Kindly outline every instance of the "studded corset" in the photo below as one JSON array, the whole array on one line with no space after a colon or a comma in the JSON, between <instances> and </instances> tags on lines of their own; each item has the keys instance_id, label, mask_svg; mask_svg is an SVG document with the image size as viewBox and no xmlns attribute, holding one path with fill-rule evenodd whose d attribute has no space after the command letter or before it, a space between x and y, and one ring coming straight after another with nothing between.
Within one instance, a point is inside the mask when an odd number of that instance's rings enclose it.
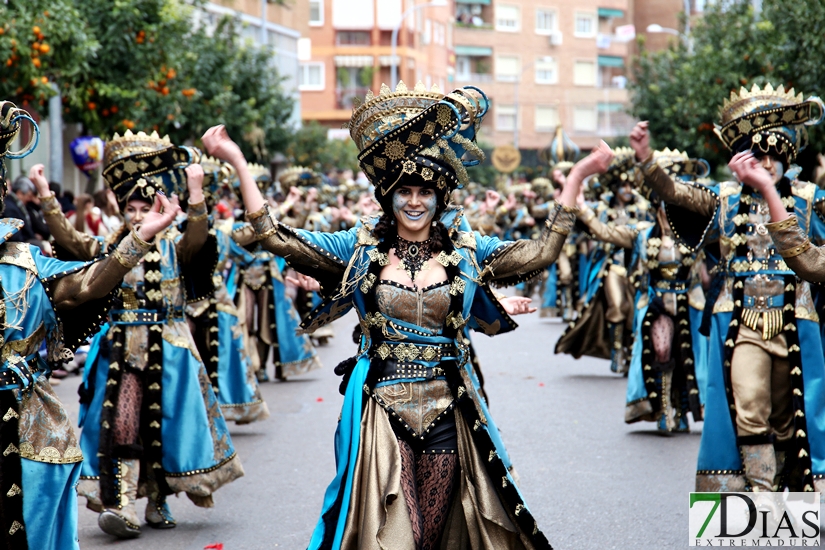
<instances>
[{"instance_id":1,"label":"studded corset","mask_svg":"<svg viewBox=\"0 0 825 550\"><path fill-rule=\"evenodd\" d=\"M399 352L410 351L402 348L404 343L386 343L387 350L386 359L382 361L382 347L376 349L376 367L380 368L373 397L387 412L396 421L415 437L423 439L426 433L454 407L454 400L438 362L442 357L453 355L452 346L421 346L405 345L418 351L418 357L414 358L408 353L402 355L404 359L399 359ZM442 334L450 304L449 282L445 281L420 289L413 288L388 280L381 280L376 289L376 300L379 311L386 316L412 324L435 335ZM428 361L426 353L432 354Z\"/></svg>"}]
</instances>

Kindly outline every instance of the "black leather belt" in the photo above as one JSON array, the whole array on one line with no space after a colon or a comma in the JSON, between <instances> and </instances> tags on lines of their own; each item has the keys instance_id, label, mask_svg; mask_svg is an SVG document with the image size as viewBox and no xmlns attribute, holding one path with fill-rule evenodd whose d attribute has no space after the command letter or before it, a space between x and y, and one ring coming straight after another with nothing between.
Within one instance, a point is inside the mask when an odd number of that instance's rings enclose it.
<instances>
[{"instance_id":1,"label":"black leather belt","mask_svg":"<svg viewBox=\"0 0 825 550\"><path fill-rule=\"evenodd\" d=\"M168 317L165 311L139 310L112 310L110 313L110 319L112 323L123 324L153 324L165 322ZM179 315L174 316L183 320L182 310Z\"/></svg>"}]
</instances>

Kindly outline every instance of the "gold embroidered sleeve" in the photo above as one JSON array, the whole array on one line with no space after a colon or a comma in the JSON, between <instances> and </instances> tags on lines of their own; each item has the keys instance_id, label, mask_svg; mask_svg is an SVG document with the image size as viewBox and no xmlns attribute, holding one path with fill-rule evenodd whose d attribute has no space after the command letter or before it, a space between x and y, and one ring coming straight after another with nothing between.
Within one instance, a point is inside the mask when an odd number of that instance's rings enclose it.
<instances>
[{"instance_id":1,"label":"gold embroidered sleeve","mask_svg":"<svg viewBox=\"0 0 825 550\"><path fill-rule=\"evenodd\" d=\"M183 264L188 264L200 250L206 242L208 235L208 219L206 206L204 200L196 204L189 204L187 211L187 223L186 228L181 238L176 245L177 254L179 261Z\"/></svg>"},{"instance_id":2,"label":"gold embroidered sleeve","mask_svg":"<svg viewBox=\"0 0 825 550\"><path fill-rule=\"evenodd\" d=\"M50 282L53 303L57 309L64 310L75 308L79 305L88 301L105 297L115 286L119 285L124 276L133 268L153 245L143 241L132 230L120 243L114 253L76 272Z\"/></svg>"},{"instance_id":3,"label":"gold embroidered sleeve","mask_svg":"<svg viewBox=\"0 0 825 550\"><path fill-rule=\"evenodd\" d=\"M780 222L765 224L773 240L777 250L791 269L801 278L810 282L821 283L825 282L825 247L817 247L813 246L807 235L800 227L796 216L792 216Z\"/></svg>"},{"instance_id":4,"label":"gold embroidered sleeve","mask_svg":"<svg viewBox=\"0 0 825 550\"><path fill-rule=\"evenodd\" d=\"M619 225L612 226L601 222L590 207L586 207L579 212L578 217L587 227L590 234L597 240L613 244L625 248L632 248L639 231L635 229L627 226Z\"/></svg>"},{"instance_id":5,"label":"gold embroidered sleeve","mask_svg":"<svg viewBox=\"0 0 825 550\"><path fill-rule=\"evenodd\" d=\"M567 207L557 206L551 213L540 236L537 240L523 239L510 243L496 250L484 267L480 275L482 280L486 281L517 277L545 268L556 261L563 245L575 222L577 209Z\"/></svg>"},{"instance_id":6,"label":"gold embroidered sleeve","mask_svg":"<svg viewBox=\"0 0 825 550\"><path fill-rule=\"evenodd\" d=\"M704 216L714 216L718 200L712 193L707 193L699 188L674 181L655 163L651 161L642 165L642 174L646 185L656 192L664 202L685 208Z\"/></svg>"},{"instance_id":7,"label":"gold embroidered sleeve","mask_svg":"<svg viewBox=\"0 0 825 550\"><path fill-rule=\"evenodd\" d=\"M95 238L74 228L64 215L57 200L53 194L48 197L40 197L42 210L45 220L56 243L80 261L89 261L98 257L101 252L101 243Z\"/></svg>"},{"instance_id":8,"label":"gold embroidered sleeve","mask_svg":"<svg viewBox=\"0 0 825 550\"><path fill-rule=\"evenodd\" d=\"M264 249L278 256L282 257L297 271L314 278L320 282L322 287L322 293L326 295L330 291L342 280L346 267L344 263L318 247L300 237L291 227L280 223L270 214L268 205L264 205L262 209L253 213L247 213L247 218L257 238Z\"/></svg>"}]
</instances>

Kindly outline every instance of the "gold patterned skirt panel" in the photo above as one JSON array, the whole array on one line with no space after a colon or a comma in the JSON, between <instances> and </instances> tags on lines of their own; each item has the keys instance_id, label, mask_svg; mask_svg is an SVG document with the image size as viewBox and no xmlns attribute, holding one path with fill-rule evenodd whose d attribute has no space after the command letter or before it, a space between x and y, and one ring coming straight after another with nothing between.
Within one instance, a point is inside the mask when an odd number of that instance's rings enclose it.
<instances>
[{"instance_id":1,"label":"gold patterned skirt panel","mask_svg":"<svg viewBox=\"0 0 825 550\"><path fill-rule=\"evenodd\" d=\"M362 417L360 446L353 474L352 490L346 522L340 548L344 550L416 550L410 517L401 489L401 459L396 438L387 416L375 400L367 400ZM533 545L518 533L513 521L498 495L495 484L485 469L485 457L481 456L473 441L471 429L457 410L455 417L458 432L459 452L459 476L441 543L441 548L472 548L476 550L533 550Z\"/></svg>"},{"instance_id":2,"label":"gold patterned skirt panel","mask_svg":"<svg viewBox=\"0 0 825 550\"><path fill-rule=\"evenodd\" d=\"M428 380L422 381L390 384L377 387L373 390L373 395L377 402L391 415L397 416L414 437L419 437L434 426L453 405L454 399L448 385L445 380Z\"/></svg>"}]
</instances>

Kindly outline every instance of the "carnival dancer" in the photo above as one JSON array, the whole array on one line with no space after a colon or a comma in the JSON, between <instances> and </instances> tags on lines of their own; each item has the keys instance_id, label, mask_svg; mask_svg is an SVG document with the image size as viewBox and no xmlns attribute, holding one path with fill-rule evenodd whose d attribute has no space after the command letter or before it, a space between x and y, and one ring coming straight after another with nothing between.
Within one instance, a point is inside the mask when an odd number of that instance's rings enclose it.
<instances>
[{"instance_id":1,"label":"carnival dancer","mask_svg":"<svg viewBox=\"0 0 825 550\"><path fill-rule=\"evenodd\" d=\"M464 326L486 327L490 333L507 331L513 326L487 286L492 281L512 284L531 277L554 261L574 220L575 193L583 178L606 169L612 154L604 143L570 173L570 186L546 224L539 240L509 242L460 231L452 233L438 221L452 189L469 181L463 161L482 154L475 142L475 132L488 108L487 98L475 88L459 89L447 95L420 85L410 91L401 83L394 93L386 86L354 111L349 130L360 150L360 165L370 177L385 215L357 229L329 234L294 230L271 218L240 151L221 126L209 130L202 140L211 153L232 163L240 176L247 214L265 248L288 259L297 270L316 275L326 299L307 325L309 329L328 323L356 307L364 333L358 355L338 367L344 377L345 399L336 435L337 475L327 491L321 517L309 548L409 549L469 546L497 548L549 548L493 442L497 429L491 417L483 413L467 367L467 352L460 339Z\"/></svg>"},{"instance_id":2,"label":"carnival dancer","mask_svg":"<svg viewBox=\"0 0 825 550\"><path fill-rule=\"evenodd\" d=\"M247 349L256 362L256 374L260 382L268 381L267 364L271 349L275 378L282 381L288 378L307 373L322 366L315 349L307 335L297 333L301 319L294 303L287 295L284 276L286 261L264 249L258 244L250 225L241 221L234 224L232 251L233 260L237 265L240 279L236 296L239 311L245 316L250 337ZM251 173L263 194L271 185L271 176L268 169L259 165L250 165ZM296 206L300 195L290 191L281 215L304 224L306 216L300 213L298 218L289 218L289 210ZM301 207L296 210L301 213L306 213L307 209Z\"/></svg>"},{"instance_id":3,"label":"carnival dancer","mask_svg":"<svg viewBox=\"0 0 825 550\"><path fill-rule=\"evenodd\" d=\"M247 245L255 241L254 232L233 232L232 222L216 220L213 213L222 191L230 187L232 176L231 166L204 155L199 162L204 172L203 194L208 213L208 236L196 260L182 266L182 274L187 296L186 313L194 339L219 402L225 420L245 424L269 418L269 410L262 398L255 373L255 365L246 350L247 332L246 319L238 311L228 290L224 273L231 260L232 243L236 242L239 246ZM212 270L204 269L208 266L215 266Z\"/></svg>"},{"instance_id":4,"label":"carnival dancer","mask_svg":"<svg viewBox=\"0 0 825 550\"><path fill-rule=\"evenodd\" d=\"M708 294L708 307L713 307L710 337L708 393L705 405L705 419L699 456L696 487L700 491L769 491L786 488L792 491L814 491L825 473L825 415L820 388L825 372L819 317L813 306L810 285L796 277L777 248L791 260L805 249L803 237L822 230L814 209L820 209L825 193L813 184L797 180L792 162L807 142L806 126L820 123L824 112L822 101L769 85L735 93L721 106L717 135L734 154L729 166L739 179L755 186L756 190L735 181L723 182L716 189L672 181L652 160L646 123L638 124L630 138L648 183L667 204L668 218L675 233L687 246L694 247L718 240L721 250L719 295ZM788 245L783 230L798 223L801 228L791 233L800 248ZM794 216L769 229L768 221ZM770 229L777 233L778 248L771 240ZM765 170L757 169L755 159Z\"/></svg>"},{"instance_id":5,"label":"carnival dancer","mask_svg":"<svg viewBox=\"0 0 825 550\"><path fill-rule=\"evenodd\" d=\"M623 248L630 254L629 279L635 288L634 311L634 341L628 380L625 422L653 421L661 432L689 432L687 413L692 413L694 421L701 421L702 413L689 307L689 293L693 287L691 277L697 254L682 244L678 244L666 217L664 209L654 194L650 199L655 207L656 217L654 223L640 222L633 226L610 226L598 220L596 214L585 204L584 195L579 194L579 217L594 238ZM707 175L709 165L702 159L692 159L682 152L667 150L654 152L653 159L670 177L688 177L692 179Z\"/></svg>"},{"instance_id":6,"label":"carnival dancer","mask_svg":"<svg viewBox=\"0 0 825 550\"><path fill-rule=\"evenodd\" d=\"M555 353L567 353L578 359L583 355L611 360L610 371L622 374L628 371L630 355L627 351L632 348L633 292L628 277L631 255L622 248L611 243L601 242L591 252L587 268L587 281L585 286L581 313L575 322L569 326L556 344ZM635 176L634 151L626 147L615 149L613 162L607 173L598 177L600 185L611 190L597 205L596 211L600 221L612 227L632 227L649 219L649 204L633 187Z\"/></svg>"},{"instance_id":7,"label":"carnival dancer","mask_svg":"<svg viewBox=\"0 0 825 550\"><path fill-rule=\"evenodd\" d=\"M81 447L85 456L78 492L87 499L87 507L100 513L98 523L102 531L120 538L132 538L140 535L140 525L135 506L138 497L149 497L144 517L149 526L162 529L176 526L166 500L167 495L183 492L198 506L213 507L212 494L221 486L243 475L242 465L235 452L218 401L184 315L186 291L182 277L190 264L198 263L207 235L207 213L202 190L203 170L197 163L199 151L172 145L167 138L128 131L106 143L103 176L116 197L125 221L121 231L100 239L78 232L66 220L53 196L43 202L46 218L56 242L72 256L88 260L108 255L126 233L144 224L153 200L187 186L189 200L186 228L182 235L175 226L160 234L146 258L125 276L104 329L93 340L86 363L81 398ZM36 183L42 195L48 192L46 180Z\"/></svg>"},{"instance_id":8,"label":"carnival dancer","mask_svg":"<svg viewBox=\"0 0 825 550\"><path fill-rule=\"evenodd\" d=\"M2 285L2 364L0 368L0 408L3 412L0 427L0 445L4 449L0 464L0 548L8 550L78 550L76 487L83 458L72 424L49 383L51 366L72 359L72 352L97 330L108 309L111 293L150 248L150 241L173 222L180 209L164 197L158 197L147 213L141 226L126 233L110 255L93 263L67 262L43 256L38 247L7 240L21 228L21 221L13 219L0 219L0 281ZM23 158L36 147L39 131L29 115L9 102L0 102L0 196L8 192L5 174L5 158ZM22 152L10 152L9 148L26 120L32 125L32 139ZM44 211L61 207L48 199L53 195L38 184ZM44 181L42 165L35 165L31 173L35 182ZM45 359L38 353L44 342L47 350Z\"/></svg>"}]
</instances>

